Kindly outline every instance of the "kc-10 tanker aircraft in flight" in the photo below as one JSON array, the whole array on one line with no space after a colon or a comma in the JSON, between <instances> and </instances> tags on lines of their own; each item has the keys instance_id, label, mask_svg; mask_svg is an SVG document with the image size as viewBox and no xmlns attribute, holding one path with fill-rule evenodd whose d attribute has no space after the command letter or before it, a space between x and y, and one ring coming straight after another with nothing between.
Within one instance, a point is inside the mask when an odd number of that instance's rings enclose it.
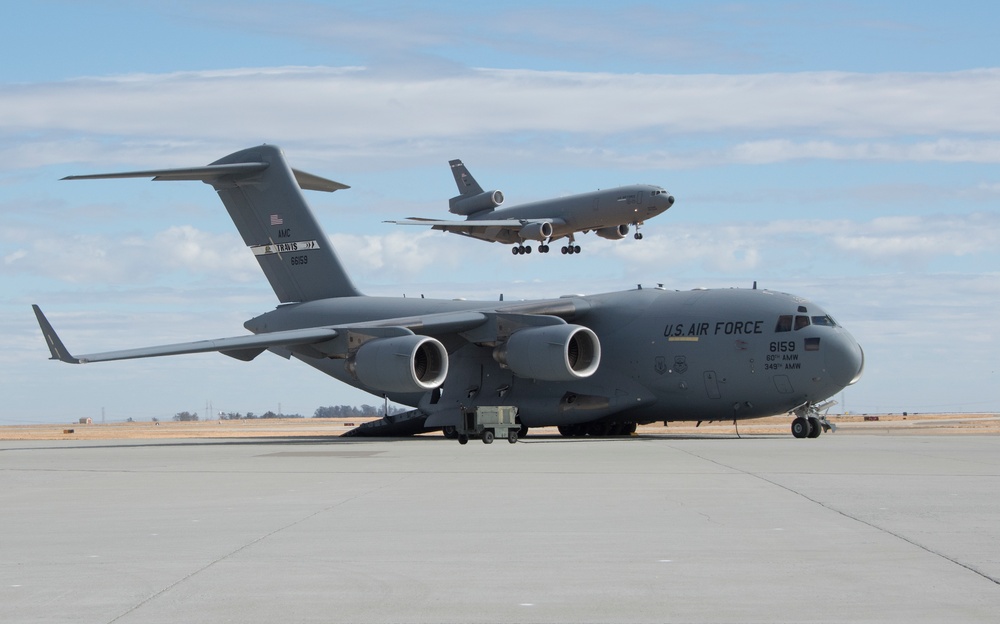
<instances>
[{"instance_id":1,"label":"kc-10 tanker aircraft in flight","mask_svg":"<svg viewBox=\"0 0 1000 624\"><path fill-rule=\"evenodd\" d=\"M512 251L515 255L531 253L532 247L525 242L539 241L539 253L548 253L552 241L567 238L569 243L561 248L563 254L581 253L581 247L575 243L575 233L594 231L598 236L613 240L623 239L635 226L635 240L643 239L638 227L646 220L663 213L674 204L675 198L661 187L641 184L620 187L501 208L505 196L500 190L485 191L476 181L461 160L451 160L450 165L460 194L448 200L450 213L465 216L466 220L439 220L417 217L387 223L425 226L486 241L513 244Z\"/></svg>"},{"instance_id":2,"label":"kc-10 tanker aircraft in flight","mask_svg":"<svg viewBox=\"0 0 1000 624\"><path fill-rule=\"evenodd\" d=\"M817 305L799 297L763 289L701 289L682 291L648 288L532 301L482 302L365 296L355 287L307 205L300 189L333 191L347 186L289 168L279 148L268 145L241 150L204 167L81 176L71 178L151 177L155 180L200 180L213 186L278 297L280 306L244 323L250 335L85 355L71 355L38 307L33 308L53 358L73 364L214 351L248 362L266 350L301 361L345 383L415 409L354 431L359 435L391 435L457 427L464 411L483 406L516 406L522 433L531 427L556 426L564 436L624 434L634 431L636 424L655 422L733 420L793 413L792 433L797 437L815 437L830 426L822 414L831 397L860 378L864 361L862 349L850 334Z\"/></svg>"}]
</instances>

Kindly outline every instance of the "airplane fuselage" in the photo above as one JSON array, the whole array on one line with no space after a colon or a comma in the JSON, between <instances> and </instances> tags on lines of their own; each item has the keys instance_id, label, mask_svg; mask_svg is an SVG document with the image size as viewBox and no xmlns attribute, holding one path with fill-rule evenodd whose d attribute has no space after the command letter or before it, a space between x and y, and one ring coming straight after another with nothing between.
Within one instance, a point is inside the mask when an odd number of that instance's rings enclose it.
<instances>
[{"instance_id":1,"label":"airplane fuselage","mask_svg":"<svg viewBox=\"0 0 1000 624\"><path fill-rule=\"evenodd\" d=\"M343 360L294 356L345 383L430 414L426 426L448 426L463 407L503 404L518 405L521 422L529 427L570 425L612 417L639 423L676 420L729 420L779 414L829 398L857 379L864 363L861 349L849 334L816 305L795 296L766 290L728 289L680 291L646 288L629 291L531 302L488 303L461 301L365 297L330 299L284 306L247 322L246 327L255 333L350 323L378 318L395 319L461 311L552 314L595 331L601 343L601 361L598 370L586 380L551 382L519 378L494 360L492 348L460 339L446 345L450 361L448 380L440 391L417 394L394 394L367 387L353 376Z\"/></svg>"},{"instance_id":2,"label":"airplane fuselage","mask_svg":"<svg viewBox=\"0 0 1000 624\"><path fill-rule=\"evenodd\" d=\"M577 232L586 232L639 223L656 216L669 209L674 199L662 188L652 185L636 184L489 210L470 215L467 220L471 226L477 221L508 219L522 221L550 219L553 231L552 240L568 236ZM479 230L470 229L467 234L471 237L508 244L522 242L517 230L494 226Z\"/></svg>"}]
</instances>

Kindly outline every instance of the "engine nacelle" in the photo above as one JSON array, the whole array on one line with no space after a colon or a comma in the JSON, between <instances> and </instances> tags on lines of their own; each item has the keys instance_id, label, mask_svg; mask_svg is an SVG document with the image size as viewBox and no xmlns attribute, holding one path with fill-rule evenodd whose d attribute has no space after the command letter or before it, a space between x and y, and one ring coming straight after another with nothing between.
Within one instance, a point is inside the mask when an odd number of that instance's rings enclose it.
<instances>
[{"instance_id":1,"label":"engine nacelle","mask_svg":"<svg viewBox=\"0 0 1000 624\"><path fill-rule=\"evenodd\" d=\"M451 213L466 216L486 210L490 210L501 205L504 201L504 197L502 192L497 189L468 197L462 196L454 197L449 200L449 209Z\"/></svg>"},{"instance_id":2,"label":"engine nacelle","mask_svg":"<svg viewBox=\"0 0 1000 624\"><path fill-rule=\"evenodd\" d=\"M373 339L363 344L348 362L348 370L363 384L384 392L406 393L423 392L435 389L444 383L448 370L448 353L439 341L431 337L415 335Z\"/></svg>"},{"instance_id":3,"label":"engine nacelle","mask_svg":"<svg viewBox=\"0 0 1000 624\"><path fill-rule=\"evenodd\" d=\"M620 224L619 226L602 228L595 230L595 232L600 237L611 240L619 240L628 235L630 228L628 224Z\"/></svg>"},{"instance_id":4,"label":"engine nacelle","mask_svg":"<svg viewBox=\"0 0 1000 624\"><path fill-rule=\"evenodd\" d=\"M547 222L532 222L522 227L519 231L519 235L522 240L529 240L544 241L551 238L553 231L551 223Z\"/></svg>"},{"instance_id":5,"label":"engine nacelle","mask_svg":"<svg viewBox=\"0 0 1000 624\"><path fill-rule=\"evenodd\" d=\"M591 376L599 366L601 353L599 339L593 331L586 327L568 324L563 324L522 329L514 332L505 343L495 349L493 355L494 359L520 377L546 381L573 381Z\"/></svg>"}]
</instances>

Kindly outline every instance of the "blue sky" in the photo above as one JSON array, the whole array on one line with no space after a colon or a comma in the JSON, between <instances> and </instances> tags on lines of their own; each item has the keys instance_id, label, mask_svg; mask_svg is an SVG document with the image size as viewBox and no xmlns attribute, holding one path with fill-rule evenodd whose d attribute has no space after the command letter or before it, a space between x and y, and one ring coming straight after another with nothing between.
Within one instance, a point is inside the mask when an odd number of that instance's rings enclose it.
<instances>
[{"instance_id":1,"label":"blue sky","mask_svg":"<svg viewBox=\"0 0 1000 624\"><path fill-rule=\"evenodd\" d=\"M0 325L5 347L0 354L1 424L74 420L81 416L147 419L189 410L313 412L318 406L379 402L303 366L265 355L248 364L213 354L75 367L49 362L29 304L40 303L73 351L86 352L240 334L243 320L272 308L277 302L213 192L203 184L136 181L59 182L68 174L203 164L262 141L281 145L293 166L351 185L348 191L307 196L356 281L367 294L506 299L603 292L657 282L676 289L752 285L799 294L822 305L855 335L867 351L866 376L840 397L848 411L999 411L997 309L1000 297L1000 67L996 3L867 2L512 2L481 8L476 3L206 2L39 2L11 4L0 26L0 74ZM636 182L664 185L678 198L674 208L646 225L644 241L583 238L580 256L512 256L507 248L381 223L406 216L443 216L454 187L446 161L461 157L484 186L503 190L509 204Z\"/></svg>"}]
</instances>

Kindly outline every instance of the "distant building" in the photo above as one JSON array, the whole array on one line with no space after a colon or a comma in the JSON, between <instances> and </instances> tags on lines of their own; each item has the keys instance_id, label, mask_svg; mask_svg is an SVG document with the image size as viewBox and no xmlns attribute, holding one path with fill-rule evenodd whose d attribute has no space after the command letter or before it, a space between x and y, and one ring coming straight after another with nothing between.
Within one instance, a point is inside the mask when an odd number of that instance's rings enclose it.
<instances>
[{"instance_id":1,"label":"distant building","mask_svg":"<svg viewBox=\"0 0 1000 624\"><path fill-rule=\"evenodd\" d=\"M88 417L84 417L86 418L80 418L79 420L79 424L88 424L86 425L92 424L92 418Z\"/></svg>"}]
</instances>

